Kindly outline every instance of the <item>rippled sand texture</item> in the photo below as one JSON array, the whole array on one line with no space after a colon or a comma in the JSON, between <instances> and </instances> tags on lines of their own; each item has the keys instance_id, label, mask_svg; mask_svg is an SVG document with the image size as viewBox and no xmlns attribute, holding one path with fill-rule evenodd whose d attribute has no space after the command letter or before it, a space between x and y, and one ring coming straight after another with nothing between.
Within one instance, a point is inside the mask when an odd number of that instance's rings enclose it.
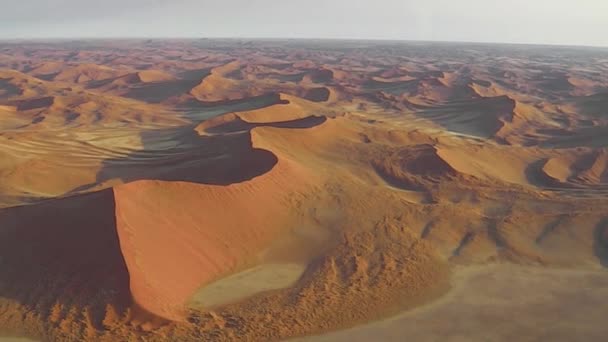
<instances>
[{"instance_id":1,"label":"rippled sand texture","mask_svg":"<svg viewBox=\"0 0 608 342\"><path fill-rule=\"evenodd\" d=\"M572 313L591 309L585 304L605 295L603 277L608 261L608 50L590 48L378 42L193 40L99 41L0 43L0 334L54 341L207 341L275 341L301 337L357 339L363 336L391 339L517 340L518 325L505 323L498 332L471 324L472 332L436 327L452 324L460 309L482 308L488 312L488 326L497 310L510 317L561 313L573 319L571 336L600 341L605 331L598 318L582 324ZM502 306L491 292L461 290L462 270L495 264L473 279L514 292L527 288L534 294L568 279L569 286L555 286L549 296ZM534 320L520 334L545 337L550 321ZM597 318L608 314L608 306L597 305L589 315ZM437 305L434 320L424 315L429 305ZM410 317L422 323L410 330ZM382 323L391 317L404 324ZM513 287L501 280L514 278Z\"/></svg>"}]
</instances>

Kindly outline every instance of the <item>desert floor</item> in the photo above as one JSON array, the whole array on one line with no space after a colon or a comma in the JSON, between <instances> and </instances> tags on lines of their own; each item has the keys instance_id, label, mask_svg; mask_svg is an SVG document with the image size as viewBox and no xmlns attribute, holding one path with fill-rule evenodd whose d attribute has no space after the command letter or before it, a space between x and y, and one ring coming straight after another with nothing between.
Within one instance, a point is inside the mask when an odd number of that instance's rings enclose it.
<instances>
[{"instance_id":1,"label":"desert floor","mask_svg":"<svg viewBox=\"0 0 608 342\"><path fill-rule=\"evenodd\" d=\"M375 322L348 330L293 340L298 341L368 341L372 340L393 341L413 340L420 341L504 341L516 339L522 341L573 341L577 340L598 341L605 337L608 330L603 323L606 311L603 300L608 293L608 276L604 270L590 271L547 269L509 265L464 266L455 270L452 282L453 288L449 293L432 303L382 321Z\"/></svg>"}]
</instances>

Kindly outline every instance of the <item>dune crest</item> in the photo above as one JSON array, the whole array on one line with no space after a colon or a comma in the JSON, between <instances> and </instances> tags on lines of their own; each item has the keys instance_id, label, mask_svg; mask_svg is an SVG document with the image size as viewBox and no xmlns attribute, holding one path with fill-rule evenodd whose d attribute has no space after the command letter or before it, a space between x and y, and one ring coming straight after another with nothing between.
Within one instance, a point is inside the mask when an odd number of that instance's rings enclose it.
<instances>
[{"instance_id":1,"label":"dune crest","mask_svg":"<svg viewBox=\"0 0 608 342\"><path fill-rule=\"evenodd\" d=\"M140 181L115 188L117 208L117 224L122 249L130 276L130 289L136 303L147 310L164 318L185 320L185 306L187 301L200 286L245 266L280 232L288 217L288 208L283 204L291 194L305 187L305 178L296 172L288 161L279 161L270 172L247 182L223 187L218 187L184 183L167 183L155 181ZM159 243L165 245L162 251L156 250ZM181 267L174 267L177 261Z\"/></svg>"},{"instance_id":2,"label":"dune crest","mask_svg":"<svg viewBox=\"0 0 608 342\"><path fill-rule=\"evenodd\" d=\"M605 149L601 149L582 156L573 154L552 158L547 160L542 169L546 176L556 182L564 184L575 184L591 186L603 184L608 182L608 155Z\"/></svg>"},{"instance_id":3,"label":"dune crest","mask_svg":"<svg viewBox=\"0 0 608 342\"><path fill-rule=\"evenodd\" d=\"M0 335L22 335L45 341L276 341L320 335L357 326L390 327L384 319L423 305L442 307L443 317L458 317L460 307L499 307L504 331L519 331L519 324L502 319L564 303L562 295L576 293L577 280L585 280L585 298L602 298L604 290L592 279L608 266L608 118L605 114L608 62L603 51L592 48L376 41L128 39L124 40L0 42ZM512 313L496 302L472 305L471 293L450 287L461 272L490 264L484 285L519 274L520 286L559 289L546 284L566 279L570 290L521 301ZM607 315L603 306L571 299L568 310ZM559 334L549 324L530 325L526 331ZM491 293L512 286L508 282L485 292L487 298L504 298ZM585 331L603 336L603 326L593 323ZM469 337L447 329L445 339ZM524 272L547 275L530 283ZM434 336L421 325L416 336Z\"/></svg>"}]
</instances>

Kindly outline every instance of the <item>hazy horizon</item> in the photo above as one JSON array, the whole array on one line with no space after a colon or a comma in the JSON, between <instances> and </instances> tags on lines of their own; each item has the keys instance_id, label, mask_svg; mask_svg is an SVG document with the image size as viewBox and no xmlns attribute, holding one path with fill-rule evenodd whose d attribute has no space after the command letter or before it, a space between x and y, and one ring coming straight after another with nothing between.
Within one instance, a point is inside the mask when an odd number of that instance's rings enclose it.
<instances>
[{"instance_id":1,"label":"hazy horizon","mask_svg":"<svg viewBox=\"0 0 608 342\"><path fill-rule=\"evenodd\" d=\"M539 0L532 3L523 0L495 3L479 0L463 0L458 2L443 0L429 0L423 3L417 1L379 0L371 4L363 0L326 2L319 0L311 0L305 4L293 2L281 2L270 0L234 0L221 2L186 0L133 0L129 1L107 0L102 3L87 3L75 0L57 0L51 4L44 0L23 0L17 3L0 0L0 39L155 38L231 38L254 39L324 39L387 40L558 45L608 46L608 15L608 2L600 0L580 0L576 2L564 0Z\"/></svg>"}]
</instances>

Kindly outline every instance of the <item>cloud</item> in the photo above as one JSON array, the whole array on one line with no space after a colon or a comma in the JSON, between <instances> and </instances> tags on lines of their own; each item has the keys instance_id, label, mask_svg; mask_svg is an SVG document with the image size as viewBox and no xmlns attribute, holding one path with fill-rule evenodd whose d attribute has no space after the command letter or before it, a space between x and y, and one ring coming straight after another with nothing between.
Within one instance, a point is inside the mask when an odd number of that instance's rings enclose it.
<instances>
[{"instance_id":1,"label":"cloud","mask_svg":"<svg viewBox=\"0 0 608 342\"><path fill-rule=\"evenodd\" d=\"M122 13L134 11L147 8L160 6L173 2L169 0L105 0L101 1L89 0L0 0L0 20L13 22L15 23L22 22L43 21L52 22L60 20L63 21L69 21L83 17L93 19L106 17Z\"/></svg>"},{"instance_id":2,"label":"cloud","mask_svg":"<svg viewBox=\"0 0 608 342\"><path fill-rule=\"evenodd\" d=\"M475 0L332 0L309 0L305 1L283 0L111 0L0 0L0 38L36 37L237 37L356 38L506 42L599 45L608 45L608 20L604 17L608 10L608 0L521 0L499 1Z\"/></svg>"}]
</instances>

